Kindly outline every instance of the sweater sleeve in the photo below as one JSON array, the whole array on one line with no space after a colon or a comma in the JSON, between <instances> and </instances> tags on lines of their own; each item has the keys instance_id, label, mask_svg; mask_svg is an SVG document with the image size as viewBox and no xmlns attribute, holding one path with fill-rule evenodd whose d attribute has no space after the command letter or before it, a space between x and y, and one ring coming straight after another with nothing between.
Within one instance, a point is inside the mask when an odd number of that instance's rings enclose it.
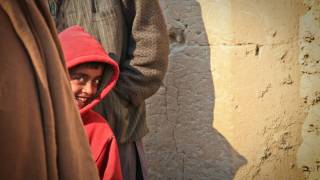
<instances>
[{"instance_id":1,"label":"sweater sleeve","mask_svg":"<svg viewBox=\"0 0 320 180\"><path fill-rule=\"evenodd\" d=\"M120 76L115 90L119 95L135 105L138 105L147 98L154 94L159 88L162 83L168 64L168 54L169 50L168 39L168 35L165 22L158 0L153 1L149 0L122 0L122 7L129 33L128 38L128 45L125 58L120 61Z\"/></svg>"},{"instance_id":2,"label":"sweater sleeve","mask_svg":"<svg viewBox=\"0 0 320 180\"><path fill-rule=\"evenodd\" d=\"M120 160L118 149L118 146L116 140L114 136L110 137L112 138L109 138L104 148L96 162L99 170L100 178L103 180L114 180L114 179L118 180L122 180L122 174Z\"/></svg>"}]
</instances>

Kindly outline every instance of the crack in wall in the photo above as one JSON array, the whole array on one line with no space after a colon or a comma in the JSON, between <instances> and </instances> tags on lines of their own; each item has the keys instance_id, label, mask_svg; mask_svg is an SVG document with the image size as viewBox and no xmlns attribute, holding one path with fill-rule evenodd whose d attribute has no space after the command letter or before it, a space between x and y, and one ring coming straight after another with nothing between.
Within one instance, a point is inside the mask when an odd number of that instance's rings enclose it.
<instances>
[{"instance_id":1,"label":"crack in wall","mask_svg":"<svg viewBox=\"0 0 320 180\"><path fill-rule=\"evenodd\" d=\"M175 149L176 152L178 156L180 159L179 154L182 155L182 165L178 165L181 166L182 170L183 180L184 178L184 171L185 167L184 162L184 158L185 154L183 150L181 151L183 152L179 152L178 144L176 134L177 125L178 119L180 117L174 117L172 132L172 136ZM168 107L169 106L168 99L168 89L169 88L165 87L166 101L165 99L166 107L166 117L168 122L170 121ZM180 110L179 95L180 97L179 88L176 88L176 98L175 98L177 105L177 112L181 111Z\"/></svg>"},{"instance_id":2,"label":"crack in wall","mask_svg":"<svg viewBox=\"0 0 320 180\"><path fill-rule=\"evenodd\" d=\"M259 47L266 46L279 46L286 45L295 44L297 43L297 39L293 39L287 42L271 43L252 42L235 43L223 43L215 44L209 43L209 46L215 47L215 46L219 47L220 46L228 46L232 47L243 46L261 46Z\"/></svg>"}]
</instances>

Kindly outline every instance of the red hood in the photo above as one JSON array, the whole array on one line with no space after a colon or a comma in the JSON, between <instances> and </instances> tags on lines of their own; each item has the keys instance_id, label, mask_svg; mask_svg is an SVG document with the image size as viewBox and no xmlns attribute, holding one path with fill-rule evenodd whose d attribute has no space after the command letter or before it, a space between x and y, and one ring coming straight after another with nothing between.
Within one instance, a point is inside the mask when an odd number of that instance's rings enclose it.
<instances>
[{"instance_id":1,"label":"red hood","mask_svg":"<svg viewBox=\"0 0 320 180\"><path fill-rule=\"evenodd\" d=\"M103 48L97 40L88 33L84 31L84 29L79 26L72 26L62 31L64 32L59 33L59 37L63 51L67 67L69 69L77 65L88 62L102 62L106 63L111 66L113 70L113 74L110 80L101 92L93 101L84 107L80 109L80 113L83 114L97 104L102 98L106 96L116 83L119 75L119 68L116 62L111 58L110 58L108 54Z\"/></svg>"}]
</instances>

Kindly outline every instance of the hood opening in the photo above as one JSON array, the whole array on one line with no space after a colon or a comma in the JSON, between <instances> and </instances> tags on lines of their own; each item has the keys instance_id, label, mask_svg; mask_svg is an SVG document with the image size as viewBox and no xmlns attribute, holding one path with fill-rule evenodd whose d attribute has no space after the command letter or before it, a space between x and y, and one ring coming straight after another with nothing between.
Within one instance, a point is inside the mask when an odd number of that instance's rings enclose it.
<instances>
[{"instance_id":1,"label":"hood opening","mask_svg":"<svg viewBox=\"0 0 320 180\"><path fill-rule=\"evenodd\" d=\"M102 79L95 95L93 96L91 101L86 105L80 109L80 114L83 114L94 107L97 104L106 96L115 85L119 75L119 70L117 65L114 61L110 59L107 61L104 59L97 59L93 60L92 58L87 58L89 59L84 59L76 61L77 63L67 64L68 71L69 70L79 65L81 65L87 63L95 62L104 63L104 68L103 70Z\"/></svg>"},{"instance_id":2,"label":"hood opening","mask_svg":"<svg viewBox=\"0 0 320 180\"><path fill-rule=\"evenodd\" d=\"M104 64L104 66L102 78L96 93L93 98L94 99L99 96L104 89L108 84L110 84L111 79L113 74L113 70L111 66L107 64Z\"/></svg>"},{"instance_id":3,"label":"hood opening","mask_svg":"<svg viewBox=\"0 0 320 180\"><path fill-rule=\"evenodd\" d=\"M102 80L96 94L91 102L79 110L81 114L82 114L91 109L105 97L115 85L119 75L119 69L118 65L109 55L104 49L100 43L92 36L86 32L80 26L76 25L77 26L72 26L59 33L59 37L61 44L66 63L68 69L84 63L95 62L105 63L104 71Z\"/></svg>"}]
</instances>

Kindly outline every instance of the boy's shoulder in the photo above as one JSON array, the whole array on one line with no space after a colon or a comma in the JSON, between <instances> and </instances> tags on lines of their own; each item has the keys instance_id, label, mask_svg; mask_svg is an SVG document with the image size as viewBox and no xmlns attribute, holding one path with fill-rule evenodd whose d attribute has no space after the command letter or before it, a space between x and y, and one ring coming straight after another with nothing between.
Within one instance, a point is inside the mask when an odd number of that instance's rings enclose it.
<instances>
[{"instance_id":1,"label":"boy's shoulder","mask_svg":"<svg viewBox=\"0 0 320 180\"><path fill-rule=\"evenodd\" d=\"M96 161L104 155L103 151L104 153L107 149L106 148L111 146L109 145L117 141L110 127L105 119L100 115L92 110L90 110L86 112L85 116L82 116L83 124L84 124L84 128L88 137L90 148L93 155L94 160Z\"/></svg>"},{"instance_id":2,"label":"boy's shoulder","mask_svg":"<svg viewBox=\"0 0 320 180\"><path fill-rule=\"evenodd\" d=\"M108 138L114 137L113 131L112 130L107 122L101 115L97 113L92 110L88 110L90 111L87 111L85 116L82 117L82 120L86 131L89 136L99 136L101 139L101 137Z\"/></svg>"}]
</instances>

